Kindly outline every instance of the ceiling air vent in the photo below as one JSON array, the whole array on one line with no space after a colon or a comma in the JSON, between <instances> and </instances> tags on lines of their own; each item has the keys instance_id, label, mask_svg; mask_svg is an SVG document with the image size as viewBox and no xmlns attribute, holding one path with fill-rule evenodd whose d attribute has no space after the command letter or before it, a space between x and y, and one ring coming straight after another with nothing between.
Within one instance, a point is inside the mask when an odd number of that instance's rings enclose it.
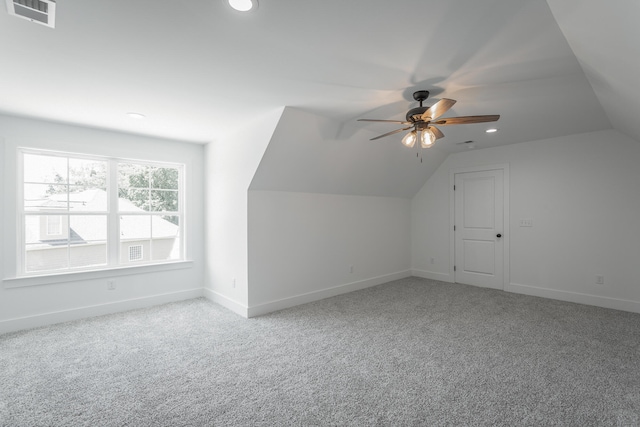
<instances>
[{"instance_id":1,"label":"ceiling air vent","mask_svg":"<svg viewBox=\"0 0 640 427\"><path fill-rule=\"evenodd\" d=\"M53 28L55 27L55 15L56 5L54 0L6 0L8 11L10 15L18 16L31 21L37 23Z\"/></svg>"}]
</instances>

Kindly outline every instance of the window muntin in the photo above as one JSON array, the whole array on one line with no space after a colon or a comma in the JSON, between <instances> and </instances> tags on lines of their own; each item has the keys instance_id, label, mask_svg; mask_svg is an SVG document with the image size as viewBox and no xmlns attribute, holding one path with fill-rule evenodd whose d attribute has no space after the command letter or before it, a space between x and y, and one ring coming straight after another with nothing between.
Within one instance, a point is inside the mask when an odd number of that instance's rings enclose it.
<instances>
[{"instance_id":1,"label":"window muntin","mask_svg":"<svg viewBox=\"0 0 640 427\"><path fill-rule=\"evenodd\" d=\"M183 240L182 185L183 165L164 164L94 157L21 149L22 178L21 211L21 263L19 271L24 275L81 270L95 270L132 264L143 265L184 259ZM131 258L129 247L140 246L139 256L137 250Z\"/></svg>"}]
</instances>

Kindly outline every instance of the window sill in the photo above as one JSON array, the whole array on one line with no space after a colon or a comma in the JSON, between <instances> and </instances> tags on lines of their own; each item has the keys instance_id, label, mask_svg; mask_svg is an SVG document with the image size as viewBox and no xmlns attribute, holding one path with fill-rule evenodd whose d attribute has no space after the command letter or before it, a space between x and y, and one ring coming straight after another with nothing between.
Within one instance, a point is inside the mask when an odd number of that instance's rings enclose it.
<instances>
[{"instance_id":1,"label":"window sill","mask_svg":"<svg viewBox=\"0 0 640 427\"><path fill-rule=\"evenodd\" d=\"M78 281L102 279L106 278L159 272L173 270L193 268L193 261L177 261L168 263L145 265L107 268L99 270L58 273L53 273L44 275L30 276L24 276L12 278L6 278L2 280L4 289L63 283Z\"/></svg>"}]
</instances>

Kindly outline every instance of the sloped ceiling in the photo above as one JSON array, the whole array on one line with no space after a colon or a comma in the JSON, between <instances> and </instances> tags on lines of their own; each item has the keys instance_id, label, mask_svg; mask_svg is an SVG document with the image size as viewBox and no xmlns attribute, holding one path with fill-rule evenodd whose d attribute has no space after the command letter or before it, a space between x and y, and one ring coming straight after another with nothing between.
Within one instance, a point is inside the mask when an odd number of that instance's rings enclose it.
<instances>
[{"instance_id":1,"label":"sloped ceiling","mask_svg":"<svg viewBox=\"0 0 640 427\"><path fill-rule=\"evenodd\" d=\"M603 3L595 0L548 0L549 5L569 44L580 63L592 88L605 111L609 120L615 129L635 139L640 141L640 122L638 118L640 110L640 38L640 27L637 22L640 15L640 1L615 1Z\"/></svg>"},{"instance_id":2,"label":"sloped ceiling","mask_svg":"<svg viewBox=\"0 0 640 427\"><path fill-rule=\"evenodd\" d=\"M545 0L326 0L315 2L292 0L261 0L259 9L246 15L230 9L224 0L159 1L155 0L112 1L60 0L54 30L0 12L0 58L0 113L30 117L201 143L216 141L233 144L231 135L251 124L254 117L288 105L266 153L251 188L288 189L355 194L411 195L417 182L426 180L435 166L436 154L418 170L414 152L399 145L400 134L369 143L369 138L393 129L390 125L357 123L356 118L402 119L407 109L416 105L411 96L416 89L430 89L432 96L427 105L445 96L459 101L447 115L501 114L497 134L487 135L483 124L443 127L446 137L438 142L437 156L468 149L461 142L473 139L475 149L609 128L613 125L631 136L637 135L633 94L640 92L632 76L611 71L633 63L637 49L627 34L615 29L620 18L631 31L630 17L638 8L629 1L606 7L611 19L599 23L609 44L629 47L595 51L586 24L575 23L583 16L595 18L596 2L550 0L554 13ZM338 166L350 171L327 178L320 172L334 169ZM148 119L136 122L124 114L130 111L144 113ZM297 173L314 168L319 172L302 177ZM315 142L295 145L300 140Z\"/></svg>"},{"instance_id":3,"label":"sloped ceiling","mask_svg":"<svg viewBox=\"0 0 640 427\"><path fill-rule=\"evenodd\" d=\"M419 150L398 150L396 145L383 143L373 144L367 140L368 133L360 130L344 139L344 128L338 121L298 109L287 107L283 113L250 186L250 190L267 190L392 197L411 197L416 194L430 175L447 156L444 152L434 147L423 153Z\"/></svg>"}]
</instances>

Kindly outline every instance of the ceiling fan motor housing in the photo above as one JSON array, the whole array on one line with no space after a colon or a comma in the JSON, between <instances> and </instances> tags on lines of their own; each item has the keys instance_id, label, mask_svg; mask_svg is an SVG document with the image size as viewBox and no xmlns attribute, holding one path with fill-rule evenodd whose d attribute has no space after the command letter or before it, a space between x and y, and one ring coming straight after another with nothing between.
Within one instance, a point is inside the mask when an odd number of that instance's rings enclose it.
<instances>
[{"instance_id":1,"label":"ceiling fan motor housing","mask_svg":"<svg viewBox=\"0 0 640 427\"><path fill-rule=\"evenodd\" d=\"M423 113L430 107L424 107L420 106L422 107L417 107L409 110L406 115L406 120L414 123L422 120L421 118Z\"/></svg>"}]
</instances>

